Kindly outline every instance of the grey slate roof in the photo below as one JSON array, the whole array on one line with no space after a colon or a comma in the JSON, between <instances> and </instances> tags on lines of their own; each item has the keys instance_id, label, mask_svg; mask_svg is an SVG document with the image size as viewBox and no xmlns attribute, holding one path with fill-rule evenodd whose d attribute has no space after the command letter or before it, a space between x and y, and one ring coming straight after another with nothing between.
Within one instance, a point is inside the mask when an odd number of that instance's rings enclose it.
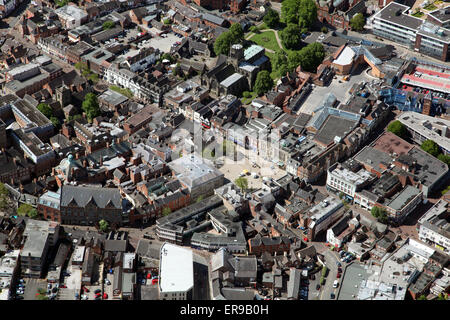
<instances>
[{"instance_id":1,"label":"grey slate roof","mask_svg":"<svg viewBox=\"0 0 450 320\"><path fill-rule=\"evenodd\" d=\"M122 209L122 199L119 190L114 188L103 188L93 187L77 186L63 185L61 192L61 206L68 206L70 203L75 204L80 207L84 207L91 203L100 208L104 208L108 206L111 206L117 209Z\"/></svg>"}]
</instances>

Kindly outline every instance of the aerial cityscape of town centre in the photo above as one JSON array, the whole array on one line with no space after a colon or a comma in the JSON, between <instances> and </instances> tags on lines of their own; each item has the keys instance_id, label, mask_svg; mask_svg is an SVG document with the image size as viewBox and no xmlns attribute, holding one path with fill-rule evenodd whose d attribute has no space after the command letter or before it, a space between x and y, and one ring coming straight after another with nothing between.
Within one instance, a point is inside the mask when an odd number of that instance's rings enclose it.
<instances>
[{"instance_id":1,"label":"aerial cityscape of town centre","mask_svg":"<svg viewBox=\"0 0 450 320\"><path fill-rule=\"evenodd\" d=\"M450 277L450 1L425 0L0 0L0 300L262 300L335 300L448 300Z\"/></svg>"}]
</instances>

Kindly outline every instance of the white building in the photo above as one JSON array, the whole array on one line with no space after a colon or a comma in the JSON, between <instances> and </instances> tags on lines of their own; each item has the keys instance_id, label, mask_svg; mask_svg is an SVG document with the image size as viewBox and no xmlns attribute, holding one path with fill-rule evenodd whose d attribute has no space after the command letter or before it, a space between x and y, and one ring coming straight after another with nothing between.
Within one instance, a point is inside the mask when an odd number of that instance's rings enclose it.
<instances>
[{"instance_id":1,"label":"white building","mask_svg":"<svg viewBox=\"0 0 450 320\"><path fill-rule=\"evenodd\" d=\"M315 206L311 208L308 213L309 217L309 222L307 227L311 230L311 239L314 239L315 236L323 230L327 230L334 222L342 216L343 212L341 209L343 207L343 203L340 199L330 196Z\"/></svg>"},{"instance_id":2,"label":"white building","mask_svg":"<svg viewBox=\"0 0 450 320\"><path fill-rule=\"evenodd\" d=\"M0 259L0 290L1 288L0 296L0 300L8 300L11 295L11 290L15 290L15 288L11 287L11 283L14 283L14 277L18 275L18 262L20 250L16 250L7 253L2 257Z\"/></svg>"},{"instance_id":3,"label":"white building","mask_svg":"<svg viewBox=\"0 0 450 320\"><path fill-rule=\"evenodd\" d=\"M447 253L450 253L450 223L448 222L449 212L449 203L441 199L434 206L428 210L418 222L420 227L419 228L419 239L424 242L434 246L439 249Z\"/></svg>"},{"instance_id":4,"label":"white building","mask_svg":"<svg viewBox=\"0 0 450 320\"><path fill-rule=\"evenodd\" d=\"M82 9L74 5L67 5L62 7L55 10L55 12L58 16L59 19L63 25L67 29L72 29L80 26L88 21L88 14Z\"/></svg>"},{"instance_id":5,"label":"white building","mask_svg":"<svg viewBox=\"0 0 450 320\"><path fill-rule=\"evenodd\" d=\"M161 246L160 253L160 278L159 282L160 300L191 300L194 286L193 259L193 255L192 251L169 243L165 243Z\"/></svg>"},{"instance_id":6,"label":"white building","mask_svg":"<svg viewBox=\"0 0 450 320\"><path fill-rule=\"evenodd\" d=\"M431 140L438 144L444 154L449 155L450 153L450 121L440 118L433 117L414 112L404 112L397 118L407 129L411 134L414 141L419 144L426 140Z\"/></svg>"},{"instance_id":7,"label":"white building","mask_svg":"<svg viewBox=\"0 0 450 320\"><path fill-rule=\"evenodd\" d=\"M160 54L159 50L150 47L145 49L141 49L136 55L127 57L127 58L122 64L127 67L133 72L137 72L144 71L156 62L156 60L160 58Z\"/></svg>"},{"instance_id":8,"label":"white building","mask_svg":"<svg viewBox=\"0 0 450 320\"><path fill-rule=\"evenodd\" d=\"M349 196L353 199L356 192L360 190L366 185L374 178L369 172L362 168L357 172L353 172L348 169L343 167L340 163L337 163L328 169L327 180L327 187L344 193Z\"/></svg>"}]
</instances>

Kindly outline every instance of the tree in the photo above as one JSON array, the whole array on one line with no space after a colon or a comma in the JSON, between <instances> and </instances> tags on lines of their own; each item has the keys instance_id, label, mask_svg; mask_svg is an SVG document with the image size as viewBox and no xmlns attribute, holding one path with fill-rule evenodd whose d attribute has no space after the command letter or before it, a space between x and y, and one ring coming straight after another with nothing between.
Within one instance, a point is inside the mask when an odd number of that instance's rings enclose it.
<instances>
[{"instance_id":1,"label":"tree","mask_svg":"<svg viewBox=\"0 0 450 320\"><path fill-rule=\"evenodd\" d=\"M32 219L37 219L39 215L38 211L34 208L32 208L28 213L27 215Z\"/></svg>"},{"instance_id":2,"label":"tree","mask_svg":"<svg viewBox=\"0 0 450 320\"><path fill-rule=\"evenodd\" d=\"M53 116L48 120L50 120L55 128L58 129L60 128L61 124L58 118Z\"/></svg>"},{"instance_id":3,"label":"tree","mask_svg":"<svg viewBox=\"0 0 450 320\"><path fill-rule=\"evenodd\" d=\"M407 135L407 130L405 126L398 120L397 120L390 123L387 128L387 131L391 132L398 136L402 138L405 138Z\"/></svg>"},{"instance_id":4,"label":"tree","mask_svg":"<svg viewBox=\"0 0 450 320\"><path fill-rule=\"evenodd\" d=\"M85 98L82 104L82 108L86 115L89 121L91 121L100 114L100 110L96 95L92 93L88 93L85 97Z\"/></svg>"},{"instance_id":5,"label":"tree","mask_svg":"<svg viewBox=\"0 0 450 320\"><path fill-rule=\"evenodd\" d=\"M422 294L423 295L419 296L417 300L427 300L426 296Z\"/></svg>"},{"instance_id":6,"label":"tree","mask_svg":"<svg viewBox=\"0 0 450 320\"><path fill-rule=\"evenodd\" d=\"M88 81L89 79L92 83L96 84L99 80L99 78L98 74L94 73L92 73L88 76Z\"/></svg>"},{"instance_id":7,"label":"tree","mask_svg":"<svg viewBox=\"0 0 450 320\"><path fill-rule=\"evenodd\" d=\"M163 20L163 23L166 25L170 25L172 22L170 18L167 18Z\"/></svg>"},{"instance_id":8,"label":"tree","mask_svg":"<svg viewBox=\"0 0 450 320\"><path fill-rule=\"evenodd\" d=\"M113 21L109 20L107 21L105 21L102 25L103 30L106 30L111 29L115 27L115 23Z\"/></svg>"},{"instance_id":9,"label":"tree","mask_svg":"<svg viewBox=\"0 0 450 320\"><path fill-rule=\"evenodd\" d=\"M282 2L281 9L281 16L286 24L291 23L298 23L299 16L298 15L299 8L301 0L285 0Z\"/></svg>"},{"instance_id":10,"label":"tree","mask_svg":"<svg viewBox=\"0 0 450 320\"><path fill-rule=\"evenodd\" d=\"M24 203L23 203L18 207L17 212L17 214L21 216L28 216L31 218L36 215L37 217L37 211L31 205ZM30 215L31 213L31 217Z\"/></svg>"},{"instance_id":11,"label":"tree","mask_svg":"<svg viewBox=\"0 0 450 320\"><path fill-rule=\"evenodd\" d=\"M4 184L0 182L0 209L4 209L7 207L8 203L9 196L9 192L5 185Z\"/></svg>"},{"instance_id":12,"label":"tree","mask_svg":"<svg viewBox=\"0 0 450 320\"><path fill-rule=\"evenodd\" d=\"M435 157L437 157L439 154L439 147L434 141L430 140L425 140L421 145L421 149L434 156Z\"/></svg>"},{"instance_id":13,"label":"tree","mask_svg":"<svg viewBox=\"0 0 450 320\"><path fill-rule=\"evenodd\" d=\"M99 229L103 232L107 232L109 225L107 221L103 219L99 221Z\"/></svg>"},{"instance_id":14,"label":"tree","mask_svg":"<svg viewBox=\"0 0 450 320\"><path fill-rule=\"evenodd\" d=\"M172 64L177 61L176 60L173 56L168 53L165 53L161 55L160 61L162 62L164 60L170 60L168 61Z\"/></svg>"},{"instance_id":15,"label":"tree","mask_svg":"<svg viewBox=\"0 0 450 320\"><path fill-rule=\"evenodd\" d=\"M328 28L324 26L321 28L321 32L325 34L328 33Z\"/></svg>"},{"instance_id":16,"label":"tree","mask_svg":"<svg viewBox=\"0 0 450 320\"><path fill-rule=\"evenodd\" d=\"M197 203L201 202L204 198L205 197L201 195L197 197L196 202Z\"/></svg>"},{"instance_id":17,"label":"tree","mask_svg":"<svg viewBox=\"0 0 450 320\"><path fill-rule=\"evenodd\" d=\"M264 23L270 28L275 28L279 25L280 21L280 17L277 11L273 10L274 9L269 8L263 19Z\"/></svg>"},{"instance_id":18,"label":"tree","mask_svg":"<svg viewBox=\"0 0 450 320\"><path fill-rule=\"evenodd\" d=\"M56 3L57 7L62 7L68 4L69 0L55 0L55 5Z\"/></svg>"},{"instance_id":19,"label":"tree","mask_svg":"<svg viewBox=\"0 0 450 320\"><path fill-rule=\"evenodd\" d=\"M350 21L350 25L353 31L362 31L364 28L365 22L365 18L362 13L357 13L359 14L354 15L352 19Z\"/></svg>"},{"instance_id":20,"label":"tree","mask_svg":"<svg viewBox=\"0 0 450 320\"><path fill-rule=\"evenodd\" d=\"M250 27L249 31L254 33L256 34L260 33L260 31L258 27L257 26L253 26L251 27Z\"/></svg>"},{"instance_id":21,"label":"tree","mask_svg":"<svg viewBox=\"0 0 450 320\"><path fill-rule=\"evenodd\" d=\"M450 167L450 155L445 155L441 153L442 154L439 154L437 158L441 161L445 163Z\"/></svg>"},{"instance_id":22,"label":"tree","mask_svg":"<svg viewBox=\"0 0 450 320\"><path fill-rule=\"evenodd\" d=\"M234 181L236 186L240 188L243 193L248 189L248 182L247 178L243 177L239 177Z\"/></svg>"},{"instance_id":23,"label":"tree","mask_svg":"<svg viewBox=\"0 0 450 320\"><path fill-rule=\"evenodd\" d=\"M299 65L301 65L302 69L306 71L312 72L316 72L317 67L321 64L325 56L325 51L322 44L316 42L310 44L298 51L290 52L288 56L289 64L289 69L295 69Z\"/></svg>"},{"instance_id":24,"label":"tree","mask_svg":"<svg viewBox=\"0 0 450 320\"><path fill-rule=\"evenodd\" d=\"M317 19L317 7L314 0L300 0L300 3L298 11L299 21L299 26L300 24L300 19L302 20L303 26L303 27L308 29L309 30Z\"/></svg>"},{"instance_id":25,"label":"tree","mask_svg":"<svg viewBox=\"0 0 450 320\"><path fill-rule=\"evenodd\" d=\"M266 92L272 88L274 84L273 80L270 76L270 74L267 70L263 70L259 72L258 73L255 81L254 90L258 95L260 95Z\"/></svg>"},{"instance_id":26,"label":"tree","mask_svg":"<svg viewBox=\"0 0 450 320\"><path fill-rule=\"evenodd\" d=\"M164 207L162 210L162 215L165 216L169 215L172 211L170 207Z\"/></svg>"},{"instance_id":27,"label":"tree","mask_svg":"<svg viewBox=\"0 0 450 320\"><path fill-rule=\"evenodd\" d=\"M298 23L302 28L306 28L309 30L317 19L317 8L314 0L283 0L281 8L281 15L285 23Z\"/></svg>"},{"instance_id":28,"label":"tree","mask_svg":"<svg viewBox=\"0 0 450 320\"><path fill-rule=\"evenodd\" d=\"M241 43L244 38L244 33L242 27L239 23L234 23L228 31L222 33L216 40L214 44L214 51L217 55L221 54L228 55L231 45Z\"/></svg>"},{"instance_id":29,"label":"tree","mask_svg":"<svg viewBox=\"0 0 450 320\"><path fill-rule=\"evenodd\" d=\"M371 208L371 214L376 218L377 218L378 221L382 223L386 223L388 219L387 212L382 208L375 206Z\"/></svg>"},{"instance_id":30,"label":"tree","mask_svg":"<svg viewBox=\"0 0 450 320\"><path fill-rule=\"evenodd\" d=\"M302 38L301 37L301 30L299 26L295 24L289 24L286 28L281 31L281 37L283 45L288 49L298 49L301 43Z\"/></svg>"},{"instance_id":31,"label":"tree","mask_svg":"<svg viewBox=\"0 0 450 320\"><path fill-rule=\"evenodd\" d=\"M37 109L49 119L51 118L53 114L53 110L52 109L48 104L44 103L41 103L37 105Z\"/></svg>"},{"instance_id":32,"label":"tree","mask_svg":"<svg viewBox=\"0 0 450 320\"><path fill-rule=\"evenodd\" d=\"M229 30L230 35L231 33L231 37L232 43L230 44L235 44L240 43L243 41L244 37L244 32L240 23L236 23L232 24Z\"/></svg>"},{"instance_id":33,"label":"tree","mask_svg":"<svg viewBox=\"0 0 450 320\"><path fill-rule=\"evenodd\" d=\"M272 70L276 70L277 74L281 76L285 75L288 70L289 72L288 63L288 58L283 50L278 50L274 55L272 61L271 59L272 66Z\"/></svg>"},{"instance_id":34,"label":"tree","mask_svg":"<svg viewBox=\"0 0 450 320\"><path fill-rule=\"evenodd\" d=\"M214 51L216 55L223 54L228 55L231 44L231 34L227 32L223 32L223 33L219 35L215 41L214 46Z\"/></svg>"}]
</instances>

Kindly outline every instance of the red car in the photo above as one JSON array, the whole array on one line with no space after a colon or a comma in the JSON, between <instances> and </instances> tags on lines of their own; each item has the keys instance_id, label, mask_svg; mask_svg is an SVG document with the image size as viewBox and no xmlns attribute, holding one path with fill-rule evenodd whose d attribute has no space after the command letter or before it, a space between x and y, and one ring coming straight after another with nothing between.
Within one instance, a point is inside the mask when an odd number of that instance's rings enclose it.
<instances>
[{"instance_id":1,"label":"red car","mask_svg":"<svg viewBox=\"0 0 450 320\"><path fill-rule=\"evenodd\" d=\"M64 285L60 285L60 288L67 288L67 286L63 284Z\"/></svg>"},{"instance_id":2,"label":"red car","mask_svg":"<svg viewBox=\"0 0 450 320\"><path fill-rule=\"evenodd\" d=\"M337 273L337 274L336 278L340 278L341 277L341 273Z\"/></svg>"},{"instance_id":3,"label":"red car","mask_svg":"<svg viewBox=\"0 0 450 320\"><path fill-rule=\"evenodd\" d=\"M108 299L108 294L106 293L103 294L103 299Z\"/></svg>"},{"instance_id":4,"label":"red car","mask_svg":"<svg viewBox=\"0 0 450 320\"><path fill-rule=\"evenodd\" d=\"M83 287L84 292L87 293L91 291L86 287Z\"/></svg>"}]
</instances>

